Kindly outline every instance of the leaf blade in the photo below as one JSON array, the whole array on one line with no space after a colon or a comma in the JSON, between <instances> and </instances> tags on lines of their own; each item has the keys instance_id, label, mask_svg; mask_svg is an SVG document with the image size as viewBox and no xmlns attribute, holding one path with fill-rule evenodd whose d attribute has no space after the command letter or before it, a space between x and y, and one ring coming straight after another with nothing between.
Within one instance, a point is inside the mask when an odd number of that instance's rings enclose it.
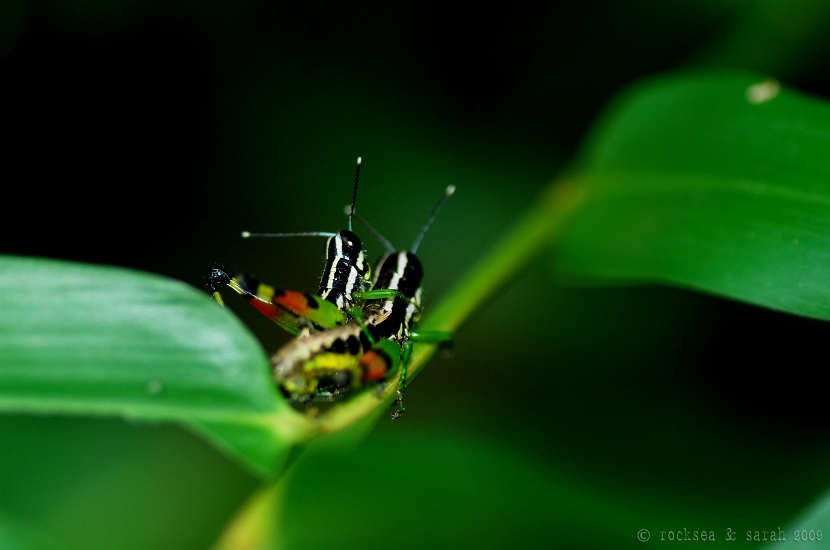
<instances>
[{"instance_id":1,"label":"leaf blade","mask_svg":"<svg viewBox=\"0 0 830 550\"><path fill-rule=\"evenodd\" d=\"M830 108L823 102L783 89L762 102L753 101L753 85L775 85L746 75L693 75L665 79L642 86L624 97L600 126L582 159L583 201L574 213L561 238L557 267L570 275L620 281L647 280L688 287L800 315L830 320L830 291L824 283L830 271L830 219L825 215L830 204Z\"/></svg>"},{"instance_id":2,"label":"leaf blade","mask_svg":"<svg viewBox=\"0 0 830 550\"><path fill-rule=\"evenodd\" d=\"M145 421L177 421L191 428L263 478L278 469L307 427L303 417L294 412L277 393L270 378L268 362L255 338L231 315L217 307L206 296L179 282L128 270L32 258L1 257L0 262L0 305L5 313L0 320L0 411L7 413L73 414L116 416Z\"/></svg>"}]
</instances>

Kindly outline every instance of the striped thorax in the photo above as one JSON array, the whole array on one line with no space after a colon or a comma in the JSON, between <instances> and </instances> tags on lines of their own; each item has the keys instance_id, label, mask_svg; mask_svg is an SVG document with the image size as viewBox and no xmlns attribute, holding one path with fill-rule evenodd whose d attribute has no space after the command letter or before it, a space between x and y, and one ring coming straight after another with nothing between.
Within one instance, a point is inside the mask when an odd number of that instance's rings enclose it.
<instances>
[{"instance_id":1,"label":"striped thorax","mask_svg":"<svg viewBox=\"0 0 830 550\"><path fill-rule=\"evenodd\" d=\"M342 230L328 239L327 247L327 257L326 264L317 295L337 306L341 311L345 311L354 306L355 301L354 297L355 293L362 292L368 284L371 276L371 271L363 253L361 240L351 230Z\"/></svg>"},{"instance_id":2,"label":"striped thorax","mask_svg":"<svg viewBox=\"0 0 830 550\"><path fill-rule=\"evenodd\" d=\"M218 289L218 285L226 285L243 296L255 307L270 319L292 334L304 336L311 332L325 330L343 325L349 320L356 301L356 296L370 285L371 271L363 253L361 240L351 231L359 179L361 159L357 158L348 229L337 232L263 233L242 232L243 238L260 237L278 237L323 236L328 237L326 248L326 263L316 297L294 291L280 290L260 283L253 277L243 274L232 277L216 265L207 279L209 289L219 303L224 304Z\"/></svg>"},{"instance_id":3,"label":"striped thorax","mask_svg":"<svg viewBox=\"0 0 830 550\"><path fill-rule=\"evenodd\" d=\"M423 278L422 264L413 253L406 251L385 254L379 262L373 282L373 289L384 289L397 290L403 296L367 301L363 308L363 314L376 328L381 337L401 342L409 337L411 326L419 320L421 304L421 282Z\"/></svg>"}]
</instances>

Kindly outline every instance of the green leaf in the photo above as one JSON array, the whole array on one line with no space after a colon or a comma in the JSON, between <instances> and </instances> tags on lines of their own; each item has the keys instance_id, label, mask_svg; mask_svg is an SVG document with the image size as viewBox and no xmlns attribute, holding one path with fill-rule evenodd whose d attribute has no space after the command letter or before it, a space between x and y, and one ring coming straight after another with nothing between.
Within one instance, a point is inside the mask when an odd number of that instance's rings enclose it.
<instances>
[{"instance_id":1,"label":"green leaf","mask_svg":"<svg viewBox=\"0 0 830 550\"><path fill-rule=\"evenodd\" d=\"M218 453L204 440L171 423L126 422L117 418L76 416L45 416L20 413L0 415L0 432L4 441L0 456L0 548L14 548L8 541L27 536L21 528L71 549L98 550L180 550L186 548L204 548L219 535L220 529L236 509L261 482ZM24 539L21 548L36 548L35 544Z\"/></svg>"},{"instance_id":2,"label":"green leaf","mask_svg":"<svg viewBox=\"0 0 830 550\"><path fill-rule=\"evenodd\" d=\"M41 533L27 525L22 525L20 521L13 520L0 514L0 548L7 550L66 550L65 547L50 539Z\"/></svg>"},{"instance_id":3,"label":"green leaf","mask_svg":"<svg viewBox=\"0 0 830 550\"><path fill-rule=\"evenodd\" d=\"M357 449L309 452L280 486L282 499L292 505L273 511L270 521L278 525L270 540L250 548L388 548L547 548L554 537L561 548L616 548L639 545L636 536L640 528L686 522L699 524L701 519L667 504L649 505L629 493L586 481L520 449L509 448L472 434L437 430L399 434L375 434ZM373 503L393 502L391 521L366 529L367 515ZM308 491L308 487L329 476L338 475L336 491Z\"/></svg>"},{"instance_id":4,"label":"green leaf","mask_svg":"<svg viewBox=\"0 0 830 550\"><path fill-rule=\"evenodd\" d=\"M175 281L134 271L39 259L1 257L0 268L0 412L115 416L134 420L178 422L199 433L260 477L270 476L284 464L293 445L304 437L308 422L290 408L276 392L269 374L269 364L258 343L238 320L211 301L208 295Z\"/></svg>"},{"instance_id":5,"label":"green leaf","mask_svg":"<svg viewBox=\"0 0 830 550\"><path fill-rule=\"evenodd\" d=\"M692 288L787 312L830 320L830 105L779 86L776 82L745 75L689 75L662 79L641 85L624 96L600 124L580 164L584 195L559 241L558 268L571 275L614 282L654 281Z\"/></svg>"}]
</instances>

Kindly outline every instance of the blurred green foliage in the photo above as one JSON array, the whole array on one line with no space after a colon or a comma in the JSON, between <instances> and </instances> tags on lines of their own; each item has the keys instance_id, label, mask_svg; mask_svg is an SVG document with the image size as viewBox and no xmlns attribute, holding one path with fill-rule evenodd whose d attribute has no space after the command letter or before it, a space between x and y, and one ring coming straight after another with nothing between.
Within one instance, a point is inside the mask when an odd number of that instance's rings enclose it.
<instances>
[{"instance_id":1,"label":"blurred green foliage","mask_svg":"<svg viewBox=\"0 0 830 550\"><path fill-rule=\"evenodd\" d=\"M830 105L779 87L779 82L750 75L693 74L647 82L624 95L597 126L579 162L586 194L561 238L556 257L559 267L598 279L656 281L685 286L795 314L830 320L830 291L826 283L830 261L830 223L826 214L830 196Z\"/></svg>"},{"instance_id":2,"label":"blurred green foliage","mask_svg":"<svg viewBox=\"0 0 830 550\"><path fill-rule=\"evenodd\" d=\"M828 97L828 5L818 1L614 0L478 6L242 2L65 1L7 2L0 7L0 48L7 141L1 163L7 187L23 192L25 217L4 216L5 253L54 257L149 270L199 286L214 261L286 288L314 290L324 254L321 241L241 241L239 230L333 230L342 226L355 156L364 158L358 209L396 246L408 246L441 190L452 182L459 189L421 246L427 311L534 202L544 186L571 161L605 104L635 80L667 71L710 68L764 72L795 88ZM725 530L743 532L783 527L830 485L830 425L819 368L828 328L822 323L680 290L650 286L615 289L559 286L544 260L534 262L457 333L452 359L437 359L407 394L407 416L399 423L382 421L362 444L354 437L312 446L279 487L278 505L262 516L281 547L548 547L597 548L639 546L637 531L648 528L656 545L661 530L714 530L721 547ZM184 429L123 421L16 415L0 417L0 544L8 548L206 548L257 483L236 464ZM240 305L236 310L270 353L286 340L273 326ZM55 295L37 293L24 269L4 285L4 309L18 292L49 304Z\"/></svg>"}]
</instances>

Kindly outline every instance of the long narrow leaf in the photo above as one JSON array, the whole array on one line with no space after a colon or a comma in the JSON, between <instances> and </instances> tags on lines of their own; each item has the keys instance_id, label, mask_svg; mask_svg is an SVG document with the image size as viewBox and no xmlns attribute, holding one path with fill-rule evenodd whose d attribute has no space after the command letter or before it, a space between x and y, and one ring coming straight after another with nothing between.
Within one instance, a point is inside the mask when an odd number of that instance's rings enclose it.
<instances>
[{"instance_id":1,"label":"long narrow leaf","mask_svg":"<svg viewBox=\"0 0 830 550\"><path fill-rule=\"evenodd\" d=\"M622 99L600 125L582 161L583 202L575 212L560 242L557 265L570 274L612 282L646 280L685 286L779 310L822 319L830 318L830 105L787 89L780 89L776 82L753 76L693 75L659 80L636 88Z\"/></svg>"},{"instance_id":2,"label":"long narrow leaf","mask_svg":"<svg viewBox=\"0 0 830 550\"><path fill-rule=\"evenodd\" d=\"M233 316L212 303L208 296L180 283L129 270L38 259L2 257L0 267L0 411L115 416L147 421L176 421L196 430L259 476L270 476L286 458L292 445L308 426L304 418L293 411L278 395L269 374L269 364L256 340Z\"/></svg>"}]
</instances>

